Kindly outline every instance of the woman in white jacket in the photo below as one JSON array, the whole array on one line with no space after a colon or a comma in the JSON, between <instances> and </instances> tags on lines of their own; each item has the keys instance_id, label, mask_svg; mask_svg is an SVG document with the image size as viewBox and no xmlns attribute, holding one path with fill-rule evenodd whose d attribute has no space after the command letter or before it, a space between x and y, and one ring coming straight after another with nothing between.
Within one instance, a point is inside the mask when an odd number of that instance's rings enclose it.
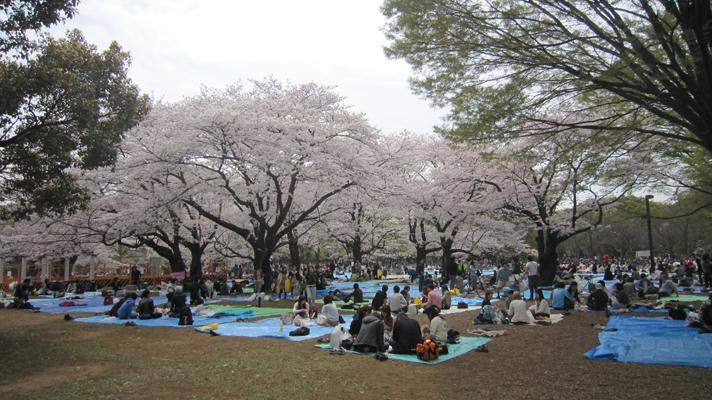
<instances>
[{"instance_id":1,"label":"woman in white jacket","mask_svg":"<svg viewBox=\"0 0 712 400\"><path fill-rule=\"evenodd\" d=\"M514 292L509 306L508 313L510 318L510 322L514 324L529 324L534 323L534 318L530 311L528 310L526 302L523 300L520 292Z\"/></svg>"}]
</instances>

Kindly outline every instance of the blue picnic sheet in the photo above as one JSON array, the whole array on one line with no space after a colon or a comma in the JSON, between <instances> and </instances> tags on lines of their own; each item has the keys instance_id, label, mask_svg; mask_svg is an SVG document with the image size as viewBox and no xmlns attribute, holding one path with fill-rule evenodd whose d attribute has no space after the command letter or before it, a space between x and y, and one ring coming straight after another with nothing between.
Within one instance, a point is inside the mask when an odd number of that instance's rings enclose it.
<instances>
[{"instance_id":1,"label":"blue picnic sheet","mask_svg":"<svg viewBox=\"0 0 712 400\"><path fill-rule=\"evenodd\" d=\"M303 341L317 338L331 333L335 327L327 327L316 325L309 326L310 334L305 336L289 336L289 332L297 328L292 325L285 325L281 328L281 318L268 318L253 322L240 322L226 323L222 324L213 332L222 336L233 336L259 338L267 338L284 339L292 341ZM349 326L353 317L349 315L344 315L345 326ZM201 329L196 322L197 331L205 333L210 331Z\"/></svg>"},{"instance_id":2,"label":"blue picnic sheet","mask_svg":"<svg viewBox=\"0 0 712 400\"><path fill-rule=\"evenodd\" d=\"M630 312L639 313L655 313L666 314L670 311L667 309L650 309L646 307L634 307L636 308L626 309L609 309L609 312L614 313Z\"/></svg>"},{"instance_id":3,"label":"blue picnic sheet","mask_svg":"<svg viewBox=\"0 0 712 400\"><path fill-rule=\"evenodd\" d=\"M687 327L686 321L672 320L660 317L653 318L634 316L611 316L607 325L606 329L617 329L613 331L604 331L598 334L600 345L587 352L585 356L591 359L605 359L646 364L656 364L690 366L712 368L712 334L700 334L698 329Z\"/></svg>"},{"instance_id":4,"label":"blue picnic sheet","mask_svg":"<svg viewBox=\"0 0 712 400\"><path fill-rule=\"evenodd\" d=\"M107 317L102 315L75 319L76 322L102 324L119 325L123 325L130 321L134 323L138 326L155 327L175 327L184 328L184 325L178 325L178 319L174 318L162 319L163 318L146 320L134 319L125 320L112 317ZM193 316L193 326L201 326L218 323L219 324L234 322L238 319L249 318L252 316L251 310L245 314L214 317Z\"/></svg>"},{"instance_id":5,"label":"blue picnic sheet","mask_svg":"<svg viewBox=\"0 0 712 400\"><path fill-rule=\"evenodd\" d=\"M387 355L390 359L417 363L435 365L452 359L467 353L476 349L476 348L488 343L492 340L487 338L460 336L460 343L454 344L448 344L448 354L440 355L437 360L425 361L418 359L416 355L404 354L397 354L387 353ZM327 349L331 347L327 344L320 344L315 347ZM373 353L362 353L354 351L346 351L349 353L358 354L373 355Z\"/></svg>"},{"instance_id":6,"label":"blue picnic sheet","mask_svg":"<svg viewBox=\"0 0 712 400\"><path fill-rule=\"evenodd\" d=\"M75 312L102 313L108 311L112 308L112 305L103 305L104 298L100 296L96 296L80 299L73 299L72 301L77 304L82 304L84 305L64 307L59 305L67 299L63 298L49 299L31 299L30 302L34 307L39 307L40 312L51 313L66 313ZM152 298L156 306L167 303L167 299L164 295ZM120 301L115 297L114 302Z\"/></svg>"}]
</instances>

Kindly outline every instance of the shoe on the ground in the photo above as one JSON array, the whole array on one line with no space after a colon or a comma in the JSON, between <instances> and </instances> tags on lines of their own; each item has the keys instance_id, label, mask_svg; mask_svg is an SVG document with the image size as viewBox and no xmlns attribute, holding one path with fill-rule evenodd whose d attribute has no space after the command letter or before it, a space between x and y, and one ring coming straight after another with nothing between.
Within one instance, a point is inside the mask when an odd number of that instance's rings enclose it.
<instances>
[{"instance_id":1,"label":"shoe on the ground","mask_svg":"<svg viewBox=\"0 0 712 400\"><path fill-rule=\"evenodd\" d=\"M383 353L378 353L373 357L376 359L380 361L385 361L389 359L388 356Z\"/></svg>"}]
</instances>

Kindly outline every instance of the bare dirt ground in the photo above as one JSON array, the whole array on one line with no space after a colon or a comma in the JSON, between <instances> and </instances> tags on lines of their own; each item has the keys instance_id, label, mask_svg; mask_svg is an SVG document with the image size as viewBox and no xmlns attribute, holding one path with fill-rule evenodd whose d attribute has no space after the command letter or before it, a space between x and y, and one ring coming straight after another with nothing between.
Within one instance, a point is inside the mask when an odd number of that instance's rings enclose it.
<instances>
[{"instance_id":1,"label":"bare dirt ground","mask_svg":"<svg viewBox=\"0 0 712 400\"><path fill-rule=\"evenodd\" d=\"M550 327L509 326L505 328L508 334L489 343L489 353L470 353L439 365L421 365L391 360L380 362L370 357L350 354L339 356L314 348L316 341L290 342L281 340L210 336L189 329L110 326L65 322L61 316L0 309L0 399L215 399L247 397L253 399L336 399L377 398L412 399L420 398L573 399L603 398L608 399L710 399L712 395L712 369L631 364L587 360L582 354L597 344L597 333L590 324L607 322L604 314L576 313ZM449 326L464 333L469 329L475 312L445 316Z\"/></svg>"}]
</instances>

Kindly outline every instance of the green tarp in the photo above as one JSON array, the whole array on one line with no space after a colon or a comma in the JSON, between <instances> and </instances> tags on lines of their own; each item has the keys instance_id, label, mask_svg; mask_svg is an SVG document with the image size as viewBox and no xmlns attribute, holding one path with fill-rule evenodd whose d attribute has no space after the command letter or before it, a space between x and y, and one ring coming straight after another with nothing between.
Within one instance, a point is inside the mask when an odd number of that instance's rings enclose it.
<instances>
[{"instance_id":1,"label":"green tarp","mask_svg":"<svg viewBox=\"0 0 712 400\"><path fill-rule=\"evenodd\" d=\"M490 342L492 340L487 338L460 336L460 343L448 345L448 354L442 355L437 360L427 361L419 360L416 355L397 354L387 353L387 356L392 360L397 360L432 365L441 363L462 355L474 350L480 346L484 345ZM362 353L348 350L348 353L367 355L373 355L373 353ZM315 347L326 349L330 348L330 346L326 344L320 344Z\"/></svg>"}]
</instances>

